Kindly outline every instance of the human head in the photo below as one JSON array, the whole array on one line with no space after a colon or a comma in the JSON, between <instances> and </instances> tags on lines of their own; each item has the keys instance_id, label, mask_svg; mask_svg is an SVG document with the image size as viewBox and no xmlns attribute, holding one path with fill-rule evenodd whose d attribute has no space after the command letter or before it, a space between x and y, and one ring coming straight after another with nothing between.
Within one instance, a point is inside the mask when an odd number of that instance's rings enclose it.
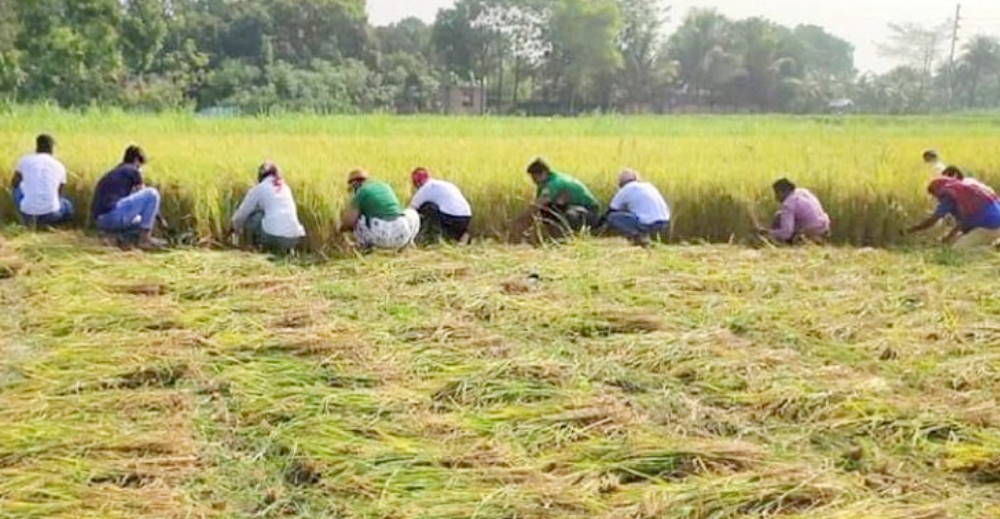
<instances>
[{"instance_id":1,"label":"human head","mask_svg":"<svg viewBox=\"0 0 1000 519\"><path fill-rule=\"evenodd\" d=\"M350 172L348 176L348 184L351 191L357 191L369 178L368 173L362 169L357 169Z\"/></svg>"},{"instance_id":2,"label":"human head","mask_svg":"<svg viewBox=\"0 0 1000 519\"><path fill-rule=\"evenodd\" d=\"M776 196L779 201L783 201L795 191L797 187L793 182L786 178L781 178L773 184L773 189Z\"/></svg>"},{"instance_id":3,"label":"human head","mask_svg":"<svg viewBox=\"0 0 1000 519\"><path fill-rule=\"evenodd\" d=\"M527 171L536 185L542 185L548 178L549 174L551 173L551 169L543 159L539 158L534 161L528 166Z\"/></svg>"},{"instance_id":4,"label":"human head","mask_svg":"<svg viewBox=\"0 0 1000 519\"><path fill-rule=\"evenodd\" d=\"M928 164L932 164L937 163L940 159L939 154L934 150L926 150L923 154L923 158L924 162Z\"/></svg>"},{"instance_id":5,"label":"human head","mask_svg":"<svg viewBox=\"0 0 1000 519\"><path fill-rule=\"evenodd\" d=\"M946 189L960 182L956 179L942 176L937 178L930 183L928 190L929 194L939 199L944 196Z\"/></svg>"},{"instance_id":6,"label":"human head","mask_svg":"<svg viewBox=\"0 0 1000 519\"><path fill-rule=\"evenodd\" d=\"M269 162L265 162L259 167L258 172L258 183L264 180L269 177L280 177L280 170L276 164Z\"/></svg>"},{"instance_id":7,"label":"human head","mask_svg":"<svg viewBox=\"0 0 1000 519\"><path fill-rule=\"evenodd\" d=\"M416 169L412 172L411 177L414 188L419 189L425 185L431 178L430 172L426 169L422 167Z\"/></svg>"},{"instance_id":8,"label":"human head","mask_svg":"<svg viewBox=\"0 0 1000 519\"><path fill-rule=\"evenodd\" d=\"M629 169L625 169L619 173L618 182L620 187L624 187L632 182L636 182L640 180L640 176L636 171Z\"/></svg>"},{"instance_id":9,"label":"human head","mask_svg":"<svg viewBox=\"0 0 1000 519\"><path fill-rule=\"evenodd\" d=\"M52 154L54 151L55 143L55 139L51 135L45 134L39 134L36 139L36 153L43 154Z\"/></svg>"},{"instance_id":10,"label":"human head","mask_svg":"<svg viewBox=\"0 0 1000 519\"><path fill-rule=\"evenodd\" d=\"M964 180L965 176L963 172L957 167L953 166L949 166L942 172L942 176L958 180Z\"/></svg>"},{"instance_id":11,"label":"human head","mask_svg":"<svg viewBox=\"0 0 1000 519\"><path fill-rule=\"evenodd\" d=\"M145 165L147 161L145 153L139 146L131 145L125 151L123 159L123 163L133 165L137 167Z\"/></svg>"}]
</instances>

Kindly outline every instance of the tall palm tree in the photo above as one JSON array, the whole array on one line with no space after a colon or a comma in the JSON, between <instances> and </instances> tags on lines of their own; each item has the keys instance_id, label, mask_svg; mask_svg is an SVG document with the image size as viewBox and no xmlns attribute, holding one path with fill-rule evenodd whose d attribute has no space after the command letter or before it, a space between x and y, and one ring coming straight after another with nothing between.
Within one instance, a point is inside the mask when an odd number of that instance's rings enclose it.
<instances>
[{"instance_id":1,"label":"tall palm tree","mask_svg":"<svg viewBox=\"0 0 1000 519\"><path fill-rule=\"evenodd\" d=\"M977 35L965 45L964 52L960 62L961 79L966 89L967 95L967 108L974 108L978 100L978 92L983 79L1000 75L1000 40L994 37L982 35Z\"/></svg>"}]
</instances>

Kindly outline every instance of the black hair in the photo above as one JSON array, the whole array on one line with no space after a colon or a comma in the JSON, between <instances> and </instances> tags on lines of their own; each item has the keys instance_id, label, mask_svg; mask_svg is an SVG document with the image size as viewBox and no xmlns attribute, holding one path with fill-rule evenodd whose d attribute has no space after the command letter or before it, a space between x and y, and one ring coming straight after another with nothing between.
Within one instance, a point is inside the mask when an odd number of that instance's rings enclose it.
<instances>
[{"instance_id":1,"label":"black hair","mask_svg":"<svg viewBox=\"0 0 1000 519\"><path fill-rule=\"evenodd\" d=\"M953 166L948 166L942 173L943 176L953 178L959 180L964 180L965 176L963 172L957 167Z\"/></svg>"},{"instance_id":2,"label":"black hair","mask_svg":"<svg viewBox=\"0 0 1000 519\"><path fill-rule=\"evenodd\" d=\"M141 165L146 163L147 159L145 153L139 146L131 145L126 150L124 154L123 162L127 164L132 164L137 162Z\"/></svg>"},{"instance_id":3,"label":"black hair","mask_svg":"<svg viewBox=\"0 0 1000 519\"><path fill-rule=\"evenodd\" d=\"M786 193L794 191L797 187L792 181L786 178L782 178L777 181L773 184L773 188L776 192L781 193Z\"/></svg>"},{"instance_id":4,"label":"black hair","mask_svg":"<svg viewBox=\"0 0 1000 519\"><path fill-rule=\"evenodd\" d=\"M934 160L939 159L939 154L934 150L926 150L923 154L923 158L926 160Z\"/></svg>"},{"instance_id":5,"label":"black hair","mask_svg":"<svg viewBox=\"0 0 1000 519\"><path fill-rule=\"evenodd\" d=\"M540 175L548 173L552 170L544 160L539 158L537 159L528 166L527 171L530 175Z\"/></svg>"},{"instance_id":6,"label":"black hair","mask_svg":"<svg viewBox=\"0 0 1000 519\"><path fill-rule=\"evenodd\" d=\"M50 154L54 151L55 143L55 139L51 135L47 134L39 134L36 139L36 153L45 153Z\"/></svg>"}]
</instances>

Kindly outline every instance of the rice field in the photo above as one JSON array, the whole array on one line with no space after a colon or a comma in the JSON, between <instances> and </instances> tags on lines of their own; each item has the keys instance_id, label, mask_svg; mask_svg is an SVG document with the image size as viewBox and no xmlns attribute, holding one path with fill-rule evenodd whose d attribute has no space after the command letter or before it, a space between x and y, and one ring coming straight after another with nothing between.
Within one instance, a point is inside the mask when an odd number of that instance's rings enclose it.
<instances>
[{"instance_id":1,"label":"rice field","mask_svg":"<svg viewBox=\"0 0 1000 519\"><path fill-rule=\"evenodd\" d=\"M409 195L408 172L421 165L462 186L476 210L475 232L481 236L514 241L512 221L534 193L523 169L534 156L545 156L558 169L582 178L606 201L614 192L615 174L623 167L637 168L662 189L676 210L675 241L738 242L749 238L751 212L765 218L776 209L768 186L783 174L818 192L835 222L834 241L859 245L885 246L900 243L900 228L932 207L924 191L929 174L920 161L920 153L929 146L988 181L1000 180L1000 121L994 116L935 118L803 118L747 116L718 117L594 117L578 119L470 119L380 116L349 117L283 116L268 118L201 119L191 115L137 115L112 112L68 113L46 108L8 108L0 122L0 157L8 170L20 154L31 150L35 134L46 130L58 138L57 154L72 171L70 194L85 211L97 178L117 162L126 144L144 145L151 158L146 177L166 194L164 211L175 235L191 240L219 238L233 209L254 178L256 165L266 159L278 162L295 191L314 249L336 248L335 224L346 197L345 174L358 166L393 184L405 202ZM13 216L8 195L0 198L0 214L9 221Z\"/></svg>"},{"instance_id":2,"label":"rice field","mask_svg":"<svg viewBox=\"0 0 1000 519\"><path fill-rule=\"evenodd\" d=\"M71 518L720 519L982 519L1000 516L1000 332L995 257L986 251L964 255L938 249L901 252L846 247L754 250L728 245L682 245L640 250L615 241L579 240L556 248L486 244L315 262L315 257L273 263L260 255L192 249L150 254L112 250L74 232L29 234L10 226L0 247L0 516L6 519Z\"/></svg>"}]
</instances>

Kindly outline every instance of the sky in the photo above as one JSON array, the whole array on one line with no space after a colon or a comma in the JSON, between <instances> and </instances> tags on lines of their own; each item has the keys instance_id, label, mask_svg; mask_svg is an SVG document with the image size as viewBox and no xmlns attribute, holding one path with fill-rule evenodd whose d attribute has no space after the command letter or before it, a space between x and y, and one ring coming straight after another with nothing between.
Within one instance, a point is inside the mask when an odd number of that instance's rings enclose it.
<instances>
[{"instance_id":1,"label":"sky","mask_svg":"<svg viewBox=\"0 0 1000 519\"><path fill-rule=\"evenodd\" d=\"M878 44L886 39L888 33L887 24L891 22L910 22L931 25L954 18L956 3L947 0L667 0L667 4L672 6L672 29L678 25L686 12L693 7L713 7L731 18L762 16L786 25L809 24L821 25L830 32L853 43L856 48L856 67L862 71L885 72L896 63L879 55ZM433 20L438 9L455 4L453 0L368 0L368 8L371 21L379 26L414 15L429 22ZM985 33L1000 36L1000 0L962 0L963 40L975 34Z\"/></svg>"}]
</instances>

